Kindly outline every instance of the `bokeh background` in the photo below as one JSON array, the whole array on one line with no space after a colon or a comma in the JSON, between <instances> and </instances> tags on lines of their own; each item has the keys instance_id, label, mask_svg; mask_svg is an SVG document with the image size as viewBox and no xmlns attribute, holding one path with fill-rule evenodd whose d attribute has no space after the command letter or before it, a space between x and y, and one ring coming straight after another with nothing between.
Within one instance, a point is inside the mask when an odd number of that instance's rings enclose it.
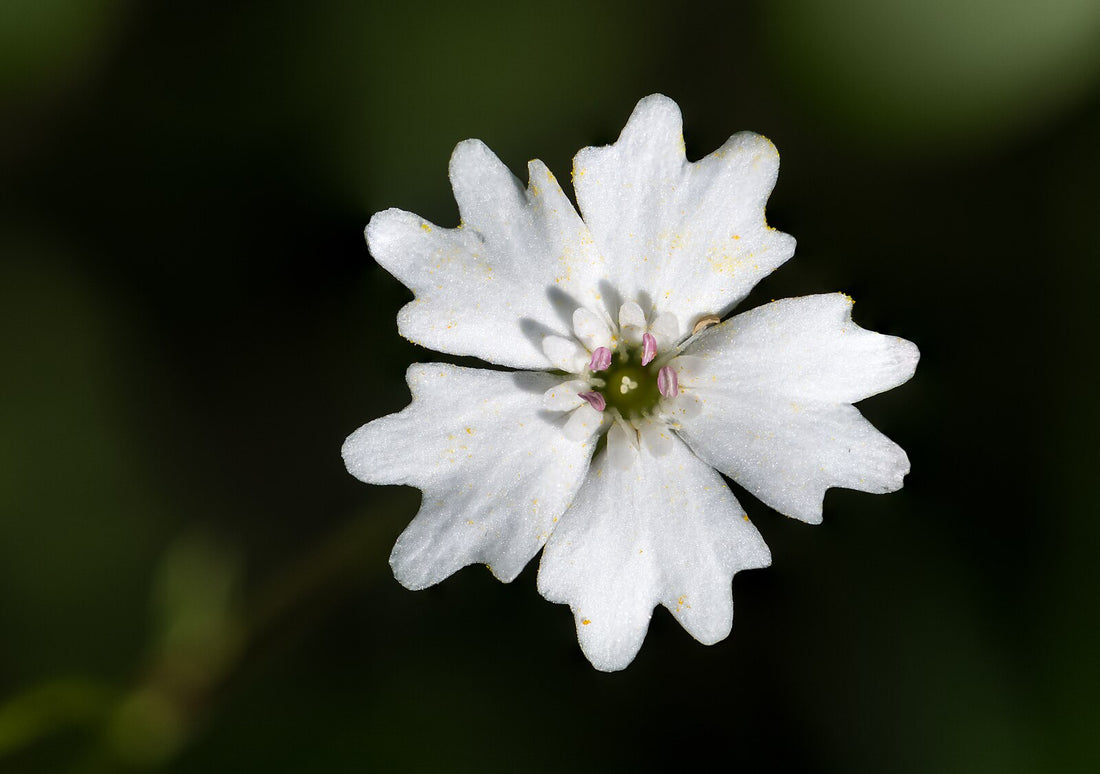
<instances>
[{"instance_id":1,"label":"bokeh background","mask_svg":"<svg viewBox=\"0 0 1100 774\"><path fill-rule=\"evenodd\" d=\"M780 0L680 6L668 2L444 3L5 0L0 6L0 770L7 772L598 771L689 768L715 752L722 768L842 772L1067 772L1100 770L1099 516L1095 496L1100 93L1100 6L1093 0ZM597 674L577 649L569 611L536 595L534 564L509 586L475 566L424 592L406 592L389 575L388 548L419 506L415 489L363 486L343 471L339 444L357 425L406 405L406 365L439 357L401 340L394 315L410 294L370 259L361 232L372 211L398 205L447 226L458 222L445 167L457 140L481 137L520 175L528 158L541 157L564 181L577 148L614 141L637 99L658 90L680 102L689 156L701 157L742 128L768 134L784 158L768 220L799 239L798 255L756 289L743 308L783 296L840 290L855 296L857 323L918 342L923 357L915 380L860 407L909 452L913 468L903 491L886 497L831 490L819 528L791 521L734 488L773 550L773 567L736 577L734 634L714 647L699 646L659 609L639 657L623 674Z\"/></svg>"}]
</instances>

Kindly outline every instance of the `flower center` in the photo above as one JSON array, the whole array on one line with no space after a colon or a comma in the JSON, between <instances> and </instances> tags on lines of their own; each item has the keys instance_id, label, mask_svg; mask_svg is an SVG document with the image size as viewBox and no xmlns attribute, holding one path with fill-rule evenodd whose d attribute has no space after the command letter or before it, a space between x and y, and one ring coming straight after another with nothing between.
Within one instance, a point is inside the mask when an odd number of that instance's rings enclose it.
<instances>
[{"instance_id":1,"label":"flower center","mask_svg":"<svg viewBox=\"0 0 1100 774\"><path fill-rule=\"evenodd\" d=\"M651 361L643 365L643 348L620 344L613 354L610 365L597 376L604 382L603 386L595 385L596 390L604 397L607 407L616 409L626 420L644 417L657 408L662 396L658 386L659 367Z\"/></svg>"}]
</instances>

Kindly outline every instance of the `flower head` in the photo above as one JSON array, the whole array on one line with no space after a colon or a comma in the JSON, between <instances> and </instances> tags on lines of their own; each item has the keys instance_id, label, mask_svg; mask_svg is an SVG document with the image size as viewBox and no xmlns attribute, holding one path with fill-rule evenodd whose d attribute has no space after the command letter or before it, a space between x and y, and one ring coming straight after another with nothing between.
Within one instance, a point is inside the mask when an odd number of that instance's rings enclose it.
<instances>
[{"instance_id":1,"label":"flower head","mask_svg":"<svg viewBox=\"0 0 1100 774\"><path fill-rule=\"evenodd\" d=\"M365 233L373 256L416 295L397 317L400 333L425 347L525 370L510 373L436 364L414 364L407 375L413 402L404 411L372 421L348 437L342 452L349 472L370 484L408 484L424 491L420 512L396 542L390 561L399 582L412 589L428 587L470 563L485 563L501 581L511 581L542 548L537 586L544 597L572 607L581 648L597 669L621 670L636 656L655 606L665 606L689 633L707 645L727 637L732 625L732 575L770 564L770 551L721 477L723 472L776 510L811 523L821 521L823 494L831 486L886 493L900 488L910 465L903 450L871 426L851 404L910 379L919 355L908 341L867 331L851 322L851 300L840 293L781 300L721 321L757 282L793 255L794 239L767 226L763 211L778 174L778 155L768 139L742 132L698 163L685 159L679 108L665 96L641 99L615 144L578 152L572 176L582 219L545 165L532 160L526 187L478 140L458 144L449 171L462 222L456 229L442 228L394 208L374 215Z\"/></svg>"}]
</instances>

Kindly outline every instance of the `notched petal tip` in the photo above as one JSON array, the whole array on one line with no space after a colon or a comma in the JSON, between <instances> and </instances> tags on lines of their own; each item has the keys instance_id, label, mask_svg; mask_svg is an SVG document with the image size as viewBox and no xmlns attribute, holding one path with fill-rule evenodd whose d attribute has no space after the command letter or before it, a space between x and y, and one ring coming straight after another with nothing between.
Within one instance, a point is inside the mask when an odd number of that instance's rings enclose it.
<instances>
[{"instance_id":1,"label":"notched petal tip","mask_svg":"<svg viewBox=\"0 0 1100 774\"><path fill-rule=\"evenodd\" d=\"M902 447L884 435L879 433L884 450L883 454L887 460L884 465L885 471L881 474L881 478L875 481L873 486L868 486L865 491L883 494L897 492L904 488L904 480L911 470L911 465L908 455Z\"/></svg>"},{"instance_id":2,"label":"notched petal tip","mask_svg":"<svg viewBox=\"0 0 1100 774\"><path fill-rule=\"evenodd\" d=\"M449 176L461 217L464 222L476 215L484 204L487 191L492 191L499 200L500 205L518 209L522 208L525 202L525 188L521 182L484 142L476 139L468 139L457 144L452 154L449 165Z\"/></svg>"},{"instance_id":3,"label":"notched petal tip","mask_svg":"<svg viewBox=\"0 0 1100 774\"><path fill-rule=\"evenodd\" d=\"M545 409L549 411L560 412L569 411L581 405L582 400L579 393L589 388L585 381L574 380L560 383L546 390L543 395L542 404Z\"/></svg>"},{"instance_id":4,"label":"notched petal tip","mask_svg":"<svg viewBox=\"0 0 1100 774\"><path fill-rule=\"evenodd\" d=\"M363 425L347 437L341 447L341 457L348 473L358 479L369 483L364 462L364 435L367 431L368 425Z\"/></svg>"},{"instance_id":5,"label":"notched petal tip","mask_svg":"<svg viewBox=\"0 0 1100 774\"><path fill-rule=\"evenodd\" d=\"M427 577L413 569L414 565L410 563L401 550L400 538L392 550L389 559L390 567L395 579L405 588L411 591L419 591L430 587L438 582Z\"/></svg>"},{"instance_id":6,"label":"notched petal tip","mask_svg":"<svg viewBox=\"0 0 1100 774\"><path fill-rule=\"evenodd\" d=\"M908 340L899 337L894 339L892 347L899 365L899 385L912 378L920 359L920 351L916 344Z\"/></svg>"},{"instance_id":7,"label":"notched petal tip","mask_svg":"<svg viewBox=\"0 0 1100 774\"><path fill-rule=\"evenodd\" d=\"M620 140L629 134L638 133L649 133L674 131L675 135L682 145L682 113L677 103L666 95L659 93L654 93L643 98L637 103L620 136Z\"/></svg>"},{"instance_id":8,"label":"notched petal tip","mask_svg":"<svg viewBox=\"0 0 1100 774\"><path fill-rule=\"evenodd\" d=\"M449 160L449 172L453 174L457 165L459 167L471 160L488 161L500 163L498 158L493 152L482 140L475 138L468 138L457 143Z\"/></svg>"},{"instance_id":9,"label":"notched petal tip","mask_svg":"<svg viewBox=\"0 0 1100 774\"><path fill-rule=\"evenodd\" d=\"M617 645L609 645L605 637L597 638L591 630L594 623L580 614L575 614L575 621L579 644L584 655L596 670L606 673L624 671L636 658L644 641L645 631L634 641Z\"/></svg>"},{"instance_id":10,"label":"notched petal tip","mask_svg":"<svg viewBox=\"0 0 1100 774\"><path fill-rule=\"evenodd\" d=\"M685 159L682 129L682 114L677 103L665 95L657 93L644 97L637 103L615 143L603 146L589 146L581 149L574 158L573 175L575 181L584 175L588 166L612 149L630 146L650 146L665 147L671 144L679 149L679 155Z\"/></svg>"},{"instance_id":11,"label":"notched petal tip","mask_svg":"<svg viewBox=\"0 0 1100 774\"><path fill-rule=\"evenodd\" d=\"M398 208L391 208L374 213L364 230L364 236L371 254L382 266L387 266L392 248L400 249L403 242L411 236L415 236L423 232L430 232L437 227L415 214Z\"/></svg>"},{"instance_id":12,"label":"notched petal tip","mask_svg":"<svg viewBox=\"0 0 1100 774\"><path fill-rule=\"evenodd\" d=\"M545 184L550 184L556 187L561 188L555 176L545 163L539 159L530 159L527 166L528 172L528 190L533 191L538 189Z\"/></svg>"}]
</instances>

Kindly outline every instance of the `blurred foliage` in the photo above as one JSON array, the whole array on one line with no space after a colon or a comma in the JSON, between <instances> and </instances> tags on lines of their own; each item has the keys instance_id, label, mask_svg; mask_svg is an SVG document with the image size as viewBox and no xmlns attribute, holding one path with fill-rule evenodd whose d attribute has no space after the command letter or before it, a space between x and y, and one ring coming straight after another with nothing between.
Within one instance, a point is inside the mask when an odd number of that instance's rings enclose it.
<instances>
[{"instance_id":1,"label":"blurred foliage","mask_svg":"<svg viewBox=\"0 0 1100 774\"><path fill-rule=\"evenodd\" d=\"M11 102L31 102L77 86L84 75L107 56L115 43L126 6L125 0L6 0L0 7L0 104Z\"/></svg>"},{"instance_id":2,"label":"blurred foliage","mask_svg":"<svg viewBox=\"0 0 1100 774\"><path fill-rule=\"evenodd\" d=\"M896 152L899 147L949 154L989 152L1024 133L1050 125L1091 93L1100 79L1100 5L1092 0L1061 0L1051 3L1020 0L900 0L891 3L871 0L783 0L762 5L767 10L766 33L775 43L775 64L790 73L793 88L839 129L857 131L863 140Z\"/></svg>"},{"instance_id":3,"label":"blurred foliage","mask_svg":"<svg viewBox=\"0 0 1100 774\"><path fill-rule=\"evenodd\" d=\"M666 3L438 3L11 0L0 6L0 615L0 769L20 772L473 770L588 771L689 766L717 749L737 765L826 772L1096 771L1100 636L1092 556L1100 543L1089 468L1098 422L1088 345L1096 331L1096 181L1100 176L1100 13L1095 2L740 2L675 10ZM369 260L360 233L372 211L398 205L449 226L458 220L445 176L450 149L464 137L484 138L518 174L537 155L566 183L578 147L613 141L637 98L661 90L681 103L689 154L704 155L740 128L766 133L785 160L768 220L799 238L799 253L747 301L839 289L854 295L858 323L915 340L923 351L917 379L860 407L908 450L914 466L903 491L885 498L833 490L821 528L787 521L736 489L773 551L774 567L737 577L734 635L704 649L658 610L639 659L622 675L596 674L578 653L568 612L537 597L532 567L508 587L474 567L423 593L407 593L389 578L385 553L418 506L414 490L363 486L344 473L338 446L356 425L405 405L407 364L437 357L398 338L394 318L409 293Z\"/></svg>"}]
</instances>

